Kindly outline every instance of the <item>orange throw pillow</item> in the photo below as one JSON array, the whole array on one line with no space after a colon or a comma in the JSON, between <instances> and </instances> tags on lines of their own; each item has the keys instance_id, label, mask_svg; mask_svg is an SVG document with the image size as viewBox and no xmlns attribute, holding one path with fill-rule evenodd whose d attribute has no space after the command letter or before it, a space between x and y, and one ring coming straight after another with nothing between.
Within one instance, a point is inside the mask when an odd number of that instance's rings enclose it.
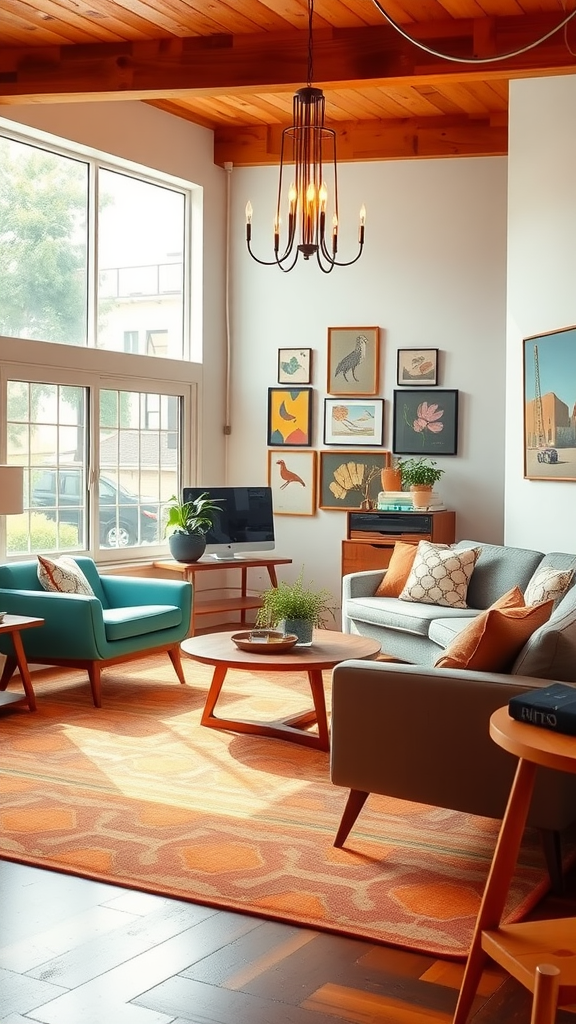
<instances>
[{"instance_id":1,"label":"orange throw pillow","mask_svg":"<svg viewBox=\"0 0 576 1024\"><path fill-rule=\"evenodd\" d=\"M533 632L548 620L554 604L552 600L529 606L525 605L523 596L519 588L515 587L497 601L488 609L475 618L459 633L435 662L435 667L498 672L505 672L509 670L518 654Z\"/></svg>"},{"instance_id":2,"label":"orange throw pillow","mask_svg":"<svg viewBox=\"0 0 576 1024\"><path fill-rule=\"evenodd\" d=\"M405 542L397 541L394 546L391 558L386 572L376 591L375 596L398 597L403 589L412 567L417 551L417 544L410 544Z\"/></svg>"}]
</instances>

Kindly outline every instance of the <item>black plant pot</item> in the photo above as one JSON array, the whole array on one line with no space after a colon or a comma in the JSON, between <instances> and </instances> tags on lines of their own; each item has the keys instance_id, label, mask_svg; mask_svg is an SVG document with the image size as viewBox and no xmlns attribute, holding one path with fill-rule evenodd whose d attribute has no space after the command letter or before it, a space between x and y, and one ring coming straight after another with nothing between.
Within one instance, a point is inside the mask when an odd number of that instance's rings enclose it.
<instances>
[{"instance_id":1,"label":"black plant pot","mask_svg":"<svg viewBox=\"0 0 576 1024\"><path fill-rule=\"evenodd\" d=\"M206 547L206 537L202 534L195 534L173 533L168 538L170 550L174 559L183 563L197 562L204 552Z\"/></svg>"}]
</instances>

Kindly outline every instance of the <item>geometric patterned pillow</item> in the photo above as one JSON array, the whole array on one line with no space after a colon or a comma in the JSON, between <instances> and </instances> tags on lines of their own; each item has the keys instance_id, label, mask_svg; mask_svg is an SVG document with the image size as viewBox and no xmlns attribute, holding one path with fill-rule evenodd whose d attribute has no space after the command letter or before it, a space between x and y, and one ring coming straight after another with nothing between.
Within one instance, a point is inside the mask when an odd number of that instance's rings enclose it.
<instances>
[{"instance_id":1,"label":"geometric patterned pillow","mask_svg":"<svg viewBox=\"0 0 576 1024\"><path fill-rule=\"evenodd\" d=\"M469 582L477 560L481 552L481 547L457 549L420 540L410 574L402 591L399 596L401 600L458 608L467 608L466 597Z\"/></svg>"},{"instance_id":2,"label":"geometric patterned pillow","mask_svg":"<svg viewBox=\"0 0 576 1024\"><path fill-rule=\"evenodd\" d=\"M559 601L568 590L574 570L558 570L548 566L537 569L528 584L524 595L526 604L531 605L549 600Z\"/></svg>"},{"instance_id":3,"label":"geometric patterned pillow","mask_svg":"<svg viewBox=\"0 0 576 1024\"><path fill-rule=\"evenodd\" d=\"M74 559L69 556L61 556L57 561L44 556L38 555L38 564L37 575L40 583L44 590L89 596L96 596L87 578Z\"/></svg>"}]
</instances>

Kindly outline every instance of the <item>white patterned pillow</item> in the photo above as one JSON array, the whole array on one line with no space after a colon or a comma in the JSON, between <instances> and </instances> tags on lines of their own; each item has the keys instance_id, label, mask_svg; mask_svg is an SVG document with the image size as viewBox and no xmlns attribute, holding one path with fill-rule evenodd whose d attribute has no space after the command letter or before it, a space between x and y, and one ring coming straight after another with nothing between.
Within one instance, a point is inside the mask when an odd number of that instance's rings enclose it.
<instances>
[{"instance_id":1,"label":"white patterned pillow","mask_svg":"<svg viewBox=\"0 0 576 1024\"><path fill-rule=\"evenodd\" d=\"M466 599L469 582L477 560L481 552L481 547L459 549L420 540L411 571L404 587L399 596L401 600L458 608L467 608Z\"/></svg>"},{"instance_id":2,"label":"white patterned pillow","mask_svg":"<svg viewBox=\"0 0 576 1024\"><path fill-rule=\"evenodd\" d=\"M56 560L38 554L38 566L37 573L39 581L44 590L60 592L71 594L80 594L86 596L94 596L94 592L87 578L73 558L69 556L62 556Z\"/></svg>"},{"instance_id":3,"label":"white patterned pillow","mask_svg":"<svg viewBox=\"0 0 576 1024\"><path fill-rule=\"evenodd\" d=\"M542 566L537 569L530 580L524 593L525 605L531 605L549 600L558 601L564 596L570 585L574 569L559 570L549 566Z\"/></svg>"}]
</instances>

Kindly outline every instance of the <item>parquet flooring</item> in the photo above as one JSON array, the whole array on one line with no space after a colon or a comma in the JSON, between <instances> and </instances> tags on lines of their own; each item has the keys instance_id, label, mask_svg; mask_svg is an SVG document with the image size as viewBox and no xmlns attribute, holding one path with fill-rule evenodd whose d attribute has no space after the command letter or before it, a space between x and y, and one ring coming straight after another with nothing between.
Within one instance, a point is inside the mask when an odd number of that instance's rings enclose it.
<instances>
[{"instance_id":1,"label":"parquet flooring","mask_svg":"<svg viewBox=\"0 0 576 1024\"><path fill-rule=\"evenodd\" d=\"M274 1024L450 1024L464 965L365 942L98 883L0 860L0 1024ZM497 967L485 972L470 1020L475 1024L529 1024L531 996ZM576 914L576 873L569 875L565 897L548 897L532 916L546 917ZM558 1012L556 1024L576 1024L576 1008Z\"/></svg>"}]
</instances>

